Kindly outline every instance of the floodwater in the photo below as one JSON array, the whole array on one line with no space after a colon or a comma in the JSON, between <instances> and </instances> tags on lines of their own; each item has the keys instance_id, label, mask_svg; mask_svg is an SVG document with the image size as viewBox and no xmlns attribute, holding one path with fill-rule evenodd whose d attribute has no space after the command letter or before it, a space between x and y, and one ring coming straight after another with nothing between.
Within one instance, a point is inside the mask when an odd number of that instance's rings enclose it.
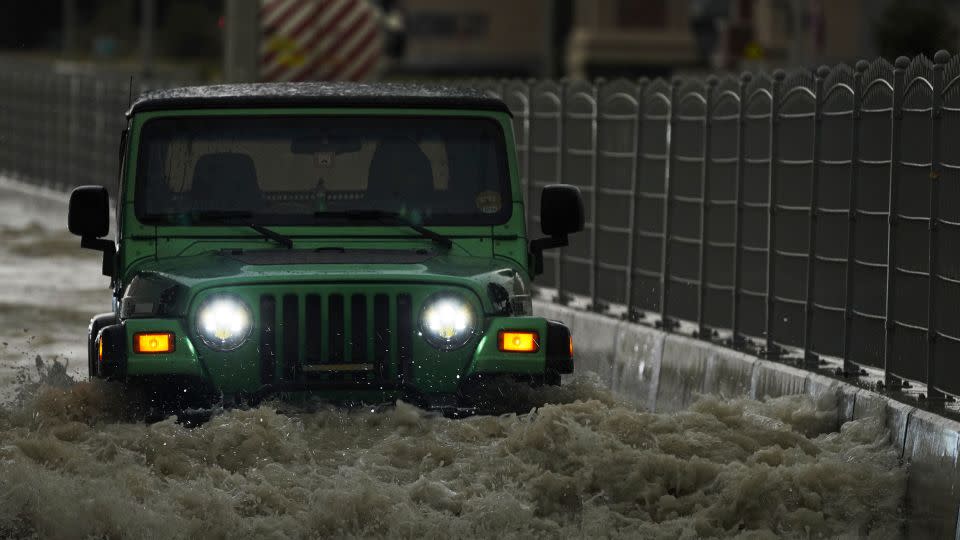
<instances>
[{"instance_id":1,"label":"floodwater","mask_svg":"<svg viewBox=\"0 0 960 540\"><path fill-rule=\"evenodd\" d=\"M119 387L85 381L85 324L91 314L109 308L106 279L99 276L99 260L65 232L65 199L6 184L0 188L0 402L0 537L103 538L244 538L385 537L408 538L657 538L900 537L906 477L879 418L849 422L836 433L837 403L796 396L766 401L705 399L677 414L650 414L616 398L585 374L561 388L526 392L529 414L446 419L401 403L391 407L349 410L268 403L254 409L225 411L198 427L186 427L172 418L150 424L129 415Z\"/></svg>"}]
</instances>

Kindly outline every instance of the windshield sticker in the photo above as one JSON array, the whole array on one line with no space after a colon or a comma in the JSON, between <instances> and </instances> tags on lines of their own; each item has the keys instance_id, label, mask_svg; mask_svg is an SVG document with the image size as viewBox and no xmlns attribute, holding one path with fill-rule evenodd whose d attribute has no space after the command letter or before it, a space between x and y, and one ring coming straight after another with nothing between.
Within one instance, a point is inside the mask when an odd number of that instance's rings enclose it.
<instances>
[{"instance_id":1,"label":"windshield sticker","mask_svg":"<svg viewBox=\"0 0 960 540\"><path fill-rule=\"evenodd\" d=\"M335 152L319 152L314 155L315 166L321 168L328 168L333 166Z\"/></svg>"},{"instance_id":2,"label":"windshield sticker","mask_svg":"<svg viewBox=\"0 0 960 540\"><path fill-rule=\"evenodd\" d=\"M485 191L478 194L476 198L476 206L482 213L489 214L494 214L499 212L502 206L500 193L493 191Z\"/></svg>"}]
</instances>

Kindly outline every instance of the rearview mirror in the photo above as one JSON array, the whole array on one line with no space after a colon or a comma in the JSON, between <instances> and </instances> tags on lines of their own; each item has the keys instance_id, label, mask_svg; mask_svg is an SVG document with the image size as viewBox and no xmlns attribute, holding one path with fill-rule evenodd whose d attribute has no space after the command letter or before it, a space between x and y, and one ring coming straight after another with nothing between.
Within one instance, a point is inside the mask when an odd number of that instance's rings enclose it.
<instances>
[{"instance_id":1,"label":"rearview mirror","mask_svg":"<svg viewBox=\"0 0 960 540\"><path fill-rule=\"evenodd\" d=\"M68 225L70 232L83 238L101 238L109 234L109 198L107 190L101 186L81 186L74 189L71 195L69 204Z\"/></svg>"},{"instance_id":2,"label":"rearview mirror","mask_svg":"<svg viewBox=\"0 0 960 540\"><path fill-rule=\"evenodd\" d=\"M81 247L103 252L102 274L113 278L116 250L114 241L103 239L109 232L109 196L107 190L102 186L81 186L74 189L71 194L68 213L68 227L70 232L81 237Z\"/></svg>"},{"instance_id":3,"label":"rearview mirror","mask_svg":"<svg viewBox=\"0 0 960 540\"><path fill-rule=\"evenodd\" d=\"M537 275L543 272L543 251L547 249L568 246L568 235L583 230L585 221L583 200L580 191L576 186L564 184L554 184L545 186L541 194L540 217L542 231L547 237L534 240L530 243L531 266L533 267L533 275Z\"/></svg>"},{"instance_id":4,"label":"rearview mirror","mask_svg":"<svg viewBox=\"0 0 960 540\"><path fill-rule=\"evenodd\" d=\"M332 153L337 155L348 153L359 152L362 148L363 142L361 138L347 135L339 135L335 136L324 136L306 137L295 139L291 142L290 151L294 154L305 154Z\"/></svg>"}]
</instances>

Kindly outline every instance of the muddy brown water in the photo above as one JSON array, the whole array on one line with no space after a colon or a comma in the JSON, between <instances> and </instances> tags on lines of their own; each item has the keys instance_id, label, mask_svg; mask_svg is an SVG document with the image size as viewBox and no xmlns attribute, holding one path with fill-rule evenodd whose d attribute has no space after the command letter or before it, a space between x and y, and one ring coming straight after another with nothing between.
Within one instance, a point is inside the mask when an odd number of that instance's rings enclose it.
<instances>
[{"instance_id":1,"label":"muddy brown water","mask_svg":"<svg viewBox=\"0 0 960 540\"><path fill-rule=\"evenodd\" d=\"M836 432L837 402L792 395L764 402L705 397L686 411L673 414L647 413L607 392L587 373L567 382L563 388L523 392L527 413L451 420L403 404L350 410L270 402L254 409L222 411L200 427L186 427L172 418L150 424L130 415L123 392L116 386L85 381L84 334L87 316L110 306L96 255L82 252L63 230L64 198L0 182L0 412L0 537L85 538L240 538L387 537L410 538L545 538L858 537L895 538L901 536L907 471L899 465L881 418L849 422Z\"/></svg>"}]
</instances>

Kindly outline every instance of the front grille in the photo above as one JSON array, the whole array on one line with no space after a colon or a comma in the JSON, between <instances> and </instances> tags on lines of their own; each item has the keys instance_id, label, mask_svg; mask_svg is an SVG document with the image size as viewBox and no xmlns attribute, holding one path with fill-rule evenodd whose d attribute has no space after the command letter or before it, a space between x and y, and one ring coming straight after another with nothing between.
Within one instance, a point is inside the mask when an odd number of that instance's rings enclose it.
<instances>
[{"instance_id":1,"label":"front grille","mask_svg":"<svg viewBox=\"0 0 960 540\"><path fill-rule=\"evenodd\" d=\"M409 374L412 353L413 301L410 294L366 293L310 293L304 294L262 294L259 303L261 380L263 384L282 382L308 383L322 386L325 382L341 386L390 385L403 382Z\"/></svg>"}]
</instances>

